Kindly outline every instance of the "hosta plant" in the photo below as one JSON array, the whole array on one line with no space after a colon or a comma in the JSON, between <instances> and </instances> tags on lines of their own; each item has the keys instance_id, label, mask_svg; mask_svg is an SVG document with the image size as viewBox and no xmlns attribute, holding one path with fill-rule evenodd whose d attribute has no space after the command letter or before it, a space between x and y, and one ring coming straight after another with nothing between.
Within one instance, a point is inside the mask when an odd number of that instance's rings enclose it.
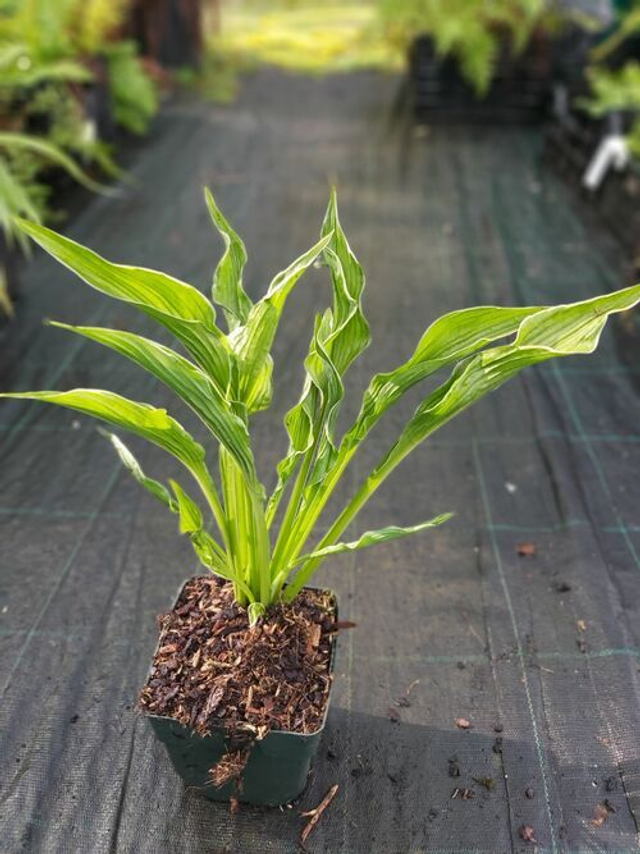
<instances>
[{"instance_id":1,"label":"hosta plant","mask_svg":"<svg viewBox=\"0 0 640 854\"><path fill-rule=\"evenodd\" d=\"M450 312L430 325L405 363L371 379L354 422L339 436L335 425L344 394L344 375L369 344L369 329L361 306L365 277L344 235L333 193L318 242L274 278L263 296L254 303L242 286L245 247L207 191L207 208L227 247L213 276L212 301L192 286L160 272L111 263L90 250L42 226L23 221L20 227L48 252L103 294L130 304L172 334L184 354L144 336L117 329L54 324L114 350L168 386L203 422L218 452L218 478L214 473L210 448L199 443L168 411L100 389L14 393L3 396L39 400L78 410L145 439L172 455L184 468L183 476L164 484L148 476L119 436L108 434L120 458L136 480L179 518L179 530L189 537L200 560L209 570L232 583L236 599L254 623L275 601L291 602L328 557L429 529L447 520L449 513L410 527L389 527L365 533L351 541L341 541L341 535L394 469L421 443L466 408L527 367L553 358L594 351L609 315L629 309L640 300L640 285L574 304L551 307L473 307ZM332 290L332 306L317 316L305 366L306 373L300 401L285 416L290 449L278 466L276 488L268 496L257 469L250 438L252 416L270 405L274 378L271 349L289 294L309 267L320 260L326 267ZM442 369L450 369L449 378L428 392L391 447L314 544L313 532L338 484L375 425L409 389ZM219 323L214 304L220 307L226 322L226 332Z\"/></svg>"}]
</instances>

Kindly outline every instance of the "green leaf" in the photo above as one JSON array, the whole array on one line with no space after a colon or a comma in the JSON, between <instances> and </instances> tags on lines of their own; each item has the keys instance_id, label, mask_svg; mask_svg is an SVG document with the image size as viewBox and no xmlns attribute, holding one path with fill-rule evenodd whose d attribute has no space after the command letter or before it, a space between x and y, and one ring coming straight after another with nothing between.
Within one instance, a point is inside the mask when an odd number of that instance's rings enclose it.
<instances>
[{"instance_id":1,"label":"green leaf","mask_svg":"<svg viewBox=\"0 0 640 854\"><path fill-rule=\"evenodd\" d=\"M389 526L379 530L364 532L357 541L336 543L298 557L290 564L290 568L302 563L319 558L346 552L352 552L392 540L408 536L440 525L449 520L454 515L451 513L445 513L423 523L408 527Z\"/></svg>"},{"instance_id":2,"label":"green leaf","mask_svg":"<svg viewBox=\"0 0 640 854\"><path fill-rule=\"evenodd\" d=\"M115 449L124 467L133 475L134 479L165 505L175 513L179 508L169 492L163 484L146 476L136 458L130 450L117 435L105 430L100 429L100 431L111 443Z\"/></svg>"},{"instance_id":3,"label":"green leaf","mask_svg":"<svg viewBox=\"0 0 640 854\"><path fill-rule=\"evenodd\" d=\"M209 301L195 288L163 273L147 269L111 263L85 247L43 226L19 219L20 227L50 254L98 291L133 305L163 325L176 336L215 382L221 392L225 394L229 381L231 355L225 338L215 323L215 310Z\"/></svg>"},{"instance_id":4,"label":"green leaf","mask_svg":"<svg viewBox=\"0 0 640 854\"><path fill-rule=\"evenodd\" d=\"M225 242L225 251L215 270L212 293L213 300L223 308L229 329L231 332L238 326L246 323L252 306L251 301L243 289L242 280L242 273L247 260L247 255L243 242L229 224L216 203L209 189L205 189L205 199L212 221Z\"/></svg>"},{"instance_id":5,"label":"green leaf","mask_svg":"<svg viewBox=\"0 0 640 854\"><path fill-rule=\"evenodd\" d=\"M459 364L448 381L424 400L387 456L369 479L375 481L381 473L389 471L421 441L468 406L495 389L526 367L556 357L592 353L596 348L602 331L610 314L628 310L640 302L640 284L616 292L573 304L547 308L529 316L522 321L515 339L512 343L488 349Z\"/></svg>"},{"instance_id":6,"label":"green leaf","mask_svg":"<svg viewBox=\"0 0 640 854\"><path fill-rule=\"evenodd\" d=\"M308 357L305 361L306 377L301 399L286 415L285 424L290 440L287 456L278 464L278 483L268 505L268 518L272 520L287 483L303 457L304 485L310 488L321 480L334 458L336 451L334 434L336 421L344 392L342 378L351 364L370 342L370 331L362 310L361 299L365 283L364 273L349 245L339 220L335 189L333 189L322 229L322 236L329 239L324 256L330 271L333 290L333 308L326 311L321 318L317 318ZM290 504L291 516L298 509ZM293 495L294 503L298 503L299 495Z\"/></svg>"},{"instance_id":7,"label":"green leaf","mask_svg":"<svg viewBox=\"0 0 640 854\"><path fill-rule=\"evenodd\" d=\"M201 471L204 465L204 450L182 426L167 414L166 410L157 408L145 403L135 402L111 392L93 389L76 389L65 392L48 391L13 393L0 393L0 397L18 399L31 399L63 406L92 416L138 435L159 446L175 457L192 471Z\"/></svg>"},{"instance_id":8,"label":"green leaf","mask_svg":"<svg viewBox=\"0 0 640 854\"><path fill-rule=\"evenodd\" d=\"M65 153L62 149L45 139L21 133L11 132L0 132L0 148L11 149L23 149L33 153L66 171L73 179L91 191L105 195L114 195L116 191L95 181L80 168L74 160Z\"/></svg>"},{"instance_id":9,"label":"green leaf","mask_svg":"<svg viewBox=\"0 0 640 854\"><path fill-rule=\"evenodd\" d=\"M190 534L191 543L196 554L204 566L220 577L233 583L236 589L243 592L250 604L254 601L255 597L251 589L233 570L225 555L216 542L204 529Z\"/></svg>"},{"instance_id":10,"label":"green leaf","mask_svg":"<svg viewBox=\"0 0 640 854\"><path fill-rule=\"evenodd\" d=\"M422 403L386 456L364 482L321 540L319 550L332 545L391 472L417 445L456 415L489 392L497 388L525 367L556 357L593 352L610 314L628 310L640 301L640 284L636 286L574 304L541 309L528 309L529 314L521 319L515 339L512 343L488 349L469 356L457 365L448 381L431 393ZM292 537L299 543L304 541L358 444L341 453L339 462L314 497L314 503L301 527L294 529ZM284 594L288 602L292 599L317 569L323 556L307 561ZM470 339L466 345L456 351L464 354L472 343ZM488 330L476 331L475 340L481 339ZM439 352L446 353L446 345ZM508 316L503 314L503 320L508 321Z\"/></svg>"},{"instance_id":11,"label":"green leaf","mask_svg":"<svg viewBox=\"0 0 640 854\"><path fill-rule=\"evenodd\" d=\"M16 218L20 216L27 216L34 220L40 220L42 213L41 209L33 201L26 185L10 172L4 160L0 156L0 226L7 242L11 247L16 242L26 252L30 247L24 235L16 223Z\"/></svg>"},{"instance_id":12,"label":"green leaf","mask_svg":"<svg viewBox=\"0 0 640 854\"><path fill-rule=\"evenodd\" d=\"M350 459L366 436L384 413L411 387L444 367L456 362L492 342L516 332L524 319L545 309L545 307L522 308L488 307L476 307L452 312L438 319L425 332L410 359L394 371L375 375L365 392L359 416L343 438L337 455L330 442L325 442L321 463L317 465L313 486L306 494L306 506L299 515L294 538L300 540L299 534L304 529L308 533L316 521ZM301 447L298 453L305 453L304 443L312 431L313 411L294 411L288 426L292 448L294 437ZM272 507L291 472L289 467L295 466L295 456L291 449L288 456L280 465L278 487L270 503Z\"/></svg>"},{"instance_id":13,"label":"green leaf","mask_svg":"<svg viewBox=\"0 0 640 854\"><path fill-rule=\"evenodd\" d=\"M203 514L198 506L174 479L170 479L170 483L178 503L178 510L180 522L180 532L183 534L196 534L203 530L204 524Z\"/></svg>"},{"instance_id":14,"label":"green leaf","mask_svg":"<svg viewBox=\"0 0 640 854\"><path fill-rule=\"evenodd\" d=\"M375 374L364 395L360 413L355 423L345 436L344 444L348 447L361 441L387 409L412 387L444 367L461 360L495 341L515 333L525 318L546 310L546 306L517 308L488 306L464 309L451 312L438 319L427 329L410 359L398 368L390 372Z\"/></svg>"},{"instance_id":15,"label":"green leaf","mask_svg":"<svg viewBox=\"0 0 640 854\"><path fill-rule=\"evenodd\" d=\"M272 395L272 362L270 354L281 316L288 296L305 271L313 264L332 239L330 234L322 239L274 278L265 296L253 306L245 324L236 328L229 336L229 342L237 358L239 366L239 383L238 400L244 403L249 413L265 408L270 404Z\"/></svg>"},{"instance_id":16,"label":"green leaf","mask_svg":"<svg viewBox=\"0 0 640 854\"><path fill-rule=\"evenodd\" d=\"M348 367L370 344L370 330L362 309L361 300L365 284L364 271L353 253L339 220L336 191L332 188L330 200L322 229L322 235L330 237L329 250L325 256L331 272L334 296L334 303L332 329L329 337L331 357L336 369L340 375L344 375Z\"/></svg>"},{"instance_id":17,"label":"green leaf","mask_svg":"<svg viewBox=\"0 0 640 854\"><path fill-rule=\"evenodd\" d=\"M249 623L250 627L255 626L258 620L266 613L266 609L264 605L260 602L253 602L248 605L247 611L249 618Z\"/></svg>"},{"instance_id":18,"label":"green leaf","mask_svg":"<svg viewBox=\"0 0 640 854\"><path fill-rule=\"evenodd\" d=\"M164 485L146 476L136 459L126 445L113 433L100 429L100 432L110 440L124 465L138 482L173 512L180 515L180 533L189 533L195 551L203 564L208 568L225 578L230 578L226 555L219 545L203 528L204 523L200 509L176 481L169 480L176 496L176 501Z\"/></svg>"},{"instance_id":19,"label":"green leaf","mask_svg":"<svg viewBox=\"0 0 640 854\"><path fill-rule=\"evenodd\" d=\"M208 376L185 358L165 346L146 338L129 332L95 327L80 327L51 321L53 326L74 332L109 347L144 368L170 388L198 415L220 443L226 447L254 488L259 488L248 432L245 424L233 411L230 404Z\"/></svg>"}]
</instances>

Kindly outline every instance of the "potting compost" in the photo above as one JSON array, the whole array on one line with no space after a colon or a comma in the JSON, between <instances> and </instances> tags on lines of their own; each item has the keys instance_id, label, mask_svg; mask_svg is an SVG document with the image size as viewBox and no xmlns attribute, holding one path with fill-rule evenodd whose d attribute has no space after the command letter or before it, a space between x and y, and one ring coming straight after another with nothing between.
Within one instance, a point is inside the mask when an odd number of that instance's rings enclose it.
<instances>
[{"instance_id":1,"label":"potting compost","mask_svg":"<svg viewBox=\"0 0 640 854\"><path fill-rule=\"evenodd\" d=\"M307 790L291 809L269 810L209 802L180 781L136 705L158 639L156 616L169 610L179 585L199 568L174 518L135 484L91 422L67 411L13 400L0 406L1 852L114 854L287 854L299 851L301 832L313 820L305 845L310 852L361 854L636 851L640 817L640 354L637 316L620 316L607 327L596 356L559 360L528 371L436 434L387 482L359 518L356 533L390 524L409 525L450 510L457 516L438 530L328 562L317 582L338 592L341 618L357 625L341 632L331 709ZM390 115L398 80L368 73L311 80L266 70L248 78L234 107L181 99L168 107L132 171L138 183L118 197L95 197L68 233L112 260L161 268L207 291L222 248L201 201L207 183L248 246L247 291L261 295L272 276L313 242L332 180L339 186L342 223L369 279L364 303L375 343L349 373L343 425L349 425L370 375L400 365L429 323L446 311L476 304L547 304L586 298L622 286L619 249L611 236L582 221L569 189L541 163L538 128L435 126L418 135ZM127 307L99 296L39 252L25 272L19 320L0 331L0 384L3 389L101 387L167 407L198 435L169 393L115 353L41 325L42 315L74 323L121 327L152 334L151 324ZM276 345L276 397L271 411L257 417L259 471L270 474L288 445L281 417L298 399L313 318L330 300L327 270L313 270L291 295ZM325 519L329 521L395 438L419 400L424 387L390 411L353 467ZM164 481L175 470L162 452L132 442L148 475ZM324 804L319 819L299 815Z\"/></svg>"}]
</instances>

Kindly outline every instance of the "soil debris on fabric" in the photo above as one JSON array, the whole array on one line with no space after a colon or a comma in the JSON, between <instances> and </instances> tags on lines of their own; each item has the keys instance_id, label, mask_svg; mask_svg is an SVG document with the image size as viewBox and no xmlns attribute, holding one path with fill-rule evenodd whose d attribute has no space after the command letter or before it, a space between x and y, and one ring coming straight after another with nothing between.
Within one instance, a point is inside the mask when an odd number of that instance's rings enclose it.
<instances>
[{"instance_id":1,"label":"soil debris on fabric","mask_svg":"<svg viewBox=\"0 0 640 854\"><path fill-rule=\"evenodd\" d=\"M448 759L448 776L452 778L460 777L461 773L459 763L457 756L454 756Z\"/></svg>"},{"instance_id":2,"label":"soil debris on fabric","mask_svg":"<svg viewBox=\"0 0 640 854\"><path fill-rule=\"evenodd\" d=\"M330 666L333 641L336 630L336 607L333 595L329 591L303 590L292 604L277 604L253 626L249 626L247 611L234 602L232 585L214 576L198 576L187 581L174 610L158 617L161 630L160 639L149 678L140 695L139 706L144 713L173 718L203 736L215 726L224 727L230 734L245 732L248 741L263 737L271 729L311 734L322 725L331 682Z\"/></svg>"},{"instance_id":3,"label":"soil debris on fabric","mask_svg":"<svg viewBox=\"0 0 640 854\"><path fill-rule=\"evenodd\" d=\"M456 787L453 791L451 795L451 799L471 800L475 797L475 793L473 789L469 788L462 788Z\"/></svg>"},{"instance_id":4,"label":"soil debris on fabric","mask_svg":"<svg viewBox=\"0 0 640 854\"><path fill-rule=\"evenodd\" d=\"M554 586L557 593L561 593L570 592L572 588L570 584L564 581L557 581Z\"/></svg>"},{"instance_id":5,"label":"soil debris on fabric","mask_svg":"<svg viewBox=\"0 0 640 854\"><path fill-rule=\"evenodd\" d=\"M519 830L520 837L523 841L538 844L535 834L534 828L530 825L522 825Z\"/></svg>"},{"instance_id":6,"label":"soil debris on fabric","mask_svg":"<svg viewBox=\"0 0 640 854\"><path fill-rule=\"evenodd\" d=\"M617 810L606 800L601 804L597 804L594 810L594 815L592 821L593 827L601 827L610 817Z\"/></svg>"},{"instance_id":7,"label":"soil debris on fabric","mask_svg":"<svg viewBox=\"0 0 640 854\"><path fill-rule=\"evenodd\" d=\"M535 556L537 552L537 548L535 544L531 542L519 542L516 547L517 554L522 557L531 557Z\"/></svg>"},{"instance_id":8,"label":"soil debris on fabric","mask_svg":"<svg viewBox=\"0 0 640 854\"><path fill-rule=\"evenodd\" d=\"M419 684L420 680L416 679L409 685L404 694L396 698L395 703L397 707L404 708L408 708L412 705L410 700L411 694L415 687Z\"/></svg>"}]
</instances>

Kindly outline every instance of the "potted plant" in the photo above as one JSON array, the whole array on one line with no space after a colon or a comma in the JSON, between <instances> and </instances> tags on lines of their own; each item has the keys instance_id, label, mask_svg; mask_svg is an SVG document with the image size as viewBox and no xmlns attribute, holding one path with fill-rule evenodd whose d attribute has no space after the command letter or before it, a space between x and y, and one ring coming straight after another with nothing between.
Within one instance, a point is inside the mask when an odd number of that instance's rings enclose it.
<instances>
[{"instance_id":1,"label":"potted plant","mask_svg":"<svg viewBox=\"0 0 640 854\"><path fill-rule=\"evenodd\" d=\"M379 0L383 23L390 39L406 52L409 69L409 82L415 110L419 117L427 119L439 116L505 122L540 118L549 98L552 63L549 33L559 30L560 16L552 11L544 0L499 0L489 3L482 0Z\"/></svg>"},{"instance_id":2,"label":"potted plant","mask_svg":"<svg viewBox=\"0 0 640 854\"><path fill-rule=\"evenodd\" d=\"M20 221L23 232L98 291L132 305L162 326L184 347L187 357L152 340L123 330L54 324L118 352L161 381L195 412L218 447L219 484L214 478L205 447L165 410L96 389L11 393L2 397L40 400L86 413L158 445L182 465L184 479L162 483L148 476L119 437L107 434L133 477L178 518L180 528L211 575L188 580L171 612L161 617L160 641L139 702L188 784L202 786L207 795L271 804L289 801L301 791L324 722L329 696L336 625L335 596L308 586L326 558L430 529L449 519L448 512L409 527L391 526L342 542L341 535L394 469L425 439L467 407L528 366L553 358L594 351L609 315L630 309L640 301L640 285L581 302L557 307L474 307L451 312L429 326L408 361L391 371L374 376L364 394L358 417L339 439L335 425L344 393L343 376L369 343L369 330L361 305L365 276L344 235L333 193L318 242L273 279L265 295L254 304L241 286L246 249L207 191L208 210L227 247L214 274L212 302L194 287L156 271L115 264L41 225ZM253 415L269 406L272 394L272 346L288 295L306 270L320 259L329 270L334 305L316 318L301 398L284 419L291 445L277 469L277 484L268 498L258 474L249 436ZM392 446L313 545L308 544L340 480L375 425L407 390L444 368L450 377L427 394ZM222 308L228 331L218 326L213 302Z\"/></svg>"}]
</instances>

